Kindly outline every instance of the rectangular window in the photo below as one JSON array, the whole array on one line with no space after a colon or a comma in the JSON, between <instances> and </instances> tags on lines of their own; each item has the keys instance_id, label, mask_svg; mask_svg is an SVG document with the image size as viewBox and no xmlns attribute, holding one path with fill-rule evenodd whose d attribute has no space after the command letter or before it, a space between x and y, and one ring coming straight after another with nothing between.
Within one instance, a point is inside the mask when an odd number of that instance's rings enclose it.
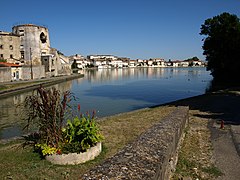
<instances>
[{"instance_id":1,"label":"rectangular window","mask_svg":"<svg viewBox=\"0 0 240 180\"><path fill-rule=\"evenodd\" d=\"M21 59L24 59L24 51L21 51Z\"/></svg>"},{"instance_id":2,"label":"rectangular window","mask_svg":"<svg viewBox=\"0 0 240 180\"><path fill-rule=\"evenodd\" d=\"M0 54L0 58L3 58L3 54Z\"/></svg>"},{"instance_id":3,"label":"rectangular window","mask_svg":"<svg viewBox=\"0 0 240 180\"><path fill-rule=\"evenodd\" d=\"M0 45L0 49L3 49L3 45Z\"/></svg>"},{"instance_id":4,"label":"rectangular window","mask_svg":"<svg viewBox=\"0 0 240 180\"><path fill-rule=\"evenodd\" d=\"M13 46L11 44L9 47L10 50L13 50Z\"/></svg>"},{"instance_id":5,"label":"rectangular window","mask_svg":"<svg viewBox=\"0 0 240 180\"><path fill-rule=\"evenodd\" d=\"M24 30L19 30L19 35L25 36L24 35Z\"/></svg>"},{"instance_id":6,"label":"rectangular window","mask_svg":"<svg viewBox=\"0 0 240 180\"><path fill-rule=\"evenodd\" d=\"M14 55L10 54L10 58L13 58L13 56Z\"/></svg>"}]
</instances>

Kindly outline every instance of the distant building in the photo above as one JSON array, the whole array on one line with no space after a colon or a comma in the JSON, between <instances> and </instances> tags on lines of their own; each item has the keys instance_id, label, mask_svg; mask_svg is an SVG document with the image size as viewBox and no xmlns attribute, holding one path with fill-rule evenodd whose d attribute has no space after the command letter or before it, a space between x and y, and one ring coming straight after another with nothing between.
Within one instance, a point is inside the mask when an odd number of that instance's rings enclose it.
<instances>
[{"instance_id":1,"label":"distant building","mask_svg":"<svg viewBox=\"0 0 240 180\"><path fill-rule=\"evenodd\" d=\"M76 68L80 69L84 69L88 67L89 67L92 61L91 60L86 58L83 56L79 54L76 54L68 57L69 59L70 64L71 64L75 63L76 65L75 69Z\"/></svg>"},{"instance_id":2,"label":"distant building","mask_svg":"<svg viewBox=\"0 0 240 180\"><path fill-rule=\"evenodd\" d=\"M165 62L163 58L153 58L149 59L152 60L152 65L154 66L161 67L165 67Z\"/></svg>"},{"instance_id":3,"label":"distant building","mask_svg":"<svg viewBox=\"0 0 240 180\"><path fill-rule=\"evenodd\" d=\"M117 56L109 55L90 55L86 57L91 60L97 60L95 59L101 60L99 59L106 60L116 60L119 58Z\"/></svg>"}]
</instances>

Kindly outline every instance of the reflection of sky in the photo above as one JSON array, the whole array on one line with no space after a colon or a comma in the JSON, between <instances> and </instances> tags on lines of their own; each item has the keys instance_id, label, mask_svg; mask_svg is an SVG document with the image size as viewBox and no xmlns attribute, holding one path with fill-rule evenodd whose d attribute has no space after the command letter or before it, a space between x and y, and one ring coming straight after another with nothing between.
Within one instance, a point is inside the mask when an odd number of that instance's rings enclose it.
<instances>
[{"instance_id":1,"label":"reflection of sky","mask_svg":"<svg viewBox=\"0 0 240 180\"><path fill-rule=\"evenodd\" d=\"M54 86L62 92L68 90L69 90L78 98L72 102L76 112L77 109L77 104L81 104L81 109L82 113L89 111L96 110L98 117L106 116L138 109L155 105L161 104L180 99L197 95L203 94L205 91L211 78L208 71L207 73L204 68L134 68L130 69L114 69L110 70L108 69L88 71L84 71L85 77L61 83ZM28 93L23 93L23 94L10 97L9 98L1 99L0 104L0 138L6 138L21 134L23 125L19 118L19 111L13 106L18 102L22 102Z\"/></svg>"}]
</instances>

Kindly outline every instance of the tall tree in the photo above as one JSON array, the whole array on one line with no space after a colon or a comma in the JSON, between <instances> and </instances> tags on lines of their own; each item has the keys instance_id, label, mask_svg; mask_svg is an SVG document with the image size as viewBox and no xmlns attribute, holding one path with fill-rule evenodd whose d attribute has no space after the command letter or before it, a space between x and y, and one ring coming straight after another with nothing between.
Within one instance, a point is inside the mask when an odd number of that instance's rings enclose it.
<instances>
[{"instance_id":1,"label":"tall tree","mask_svg":"<svg viewBox=\"0 0 240 180\"><path fill-rule=\"evenodd\" d=\"M201 26L201 30L200 35L205 35L203 47L204 53L202 54L206 55L206 59L208 62L207 70L210 70L212 75L216 81L236 81L240 82L240 27L240 23L239 19L236 15L230 14L226 12L212 18L207 19L203 25Z\"/></svg>"}]
</instances>

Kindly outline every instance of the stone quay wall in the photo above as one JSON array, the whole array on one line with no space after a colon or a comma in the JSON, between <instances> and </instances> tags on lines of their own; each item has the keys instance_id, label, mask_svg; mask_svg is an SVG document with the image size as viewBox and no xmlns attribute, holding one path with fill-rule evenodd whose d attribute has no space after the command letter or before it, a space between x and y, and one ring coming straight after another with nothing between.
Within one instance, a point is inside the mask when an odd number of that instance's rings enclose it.
<instances>
[{"instance_id":1,"label":"stone quay wall","mask_svg":"<svg viewBox=\"0 0 240 180\"><path fill-rule=\"evenodd\" d=\"M101 164L92 169L83 175L82 179L88 180L97 179L141 179L147 180L151 179L158 180L166 180L170 178L171 173L174 169L176 164L177 158L177 151L181 140L184 133L184 129L188 122L188 115L189 107L181 106L176 108L176 110L143 133L133 142L124 147L121 151Z\"/></svg>"}]
</instances>

